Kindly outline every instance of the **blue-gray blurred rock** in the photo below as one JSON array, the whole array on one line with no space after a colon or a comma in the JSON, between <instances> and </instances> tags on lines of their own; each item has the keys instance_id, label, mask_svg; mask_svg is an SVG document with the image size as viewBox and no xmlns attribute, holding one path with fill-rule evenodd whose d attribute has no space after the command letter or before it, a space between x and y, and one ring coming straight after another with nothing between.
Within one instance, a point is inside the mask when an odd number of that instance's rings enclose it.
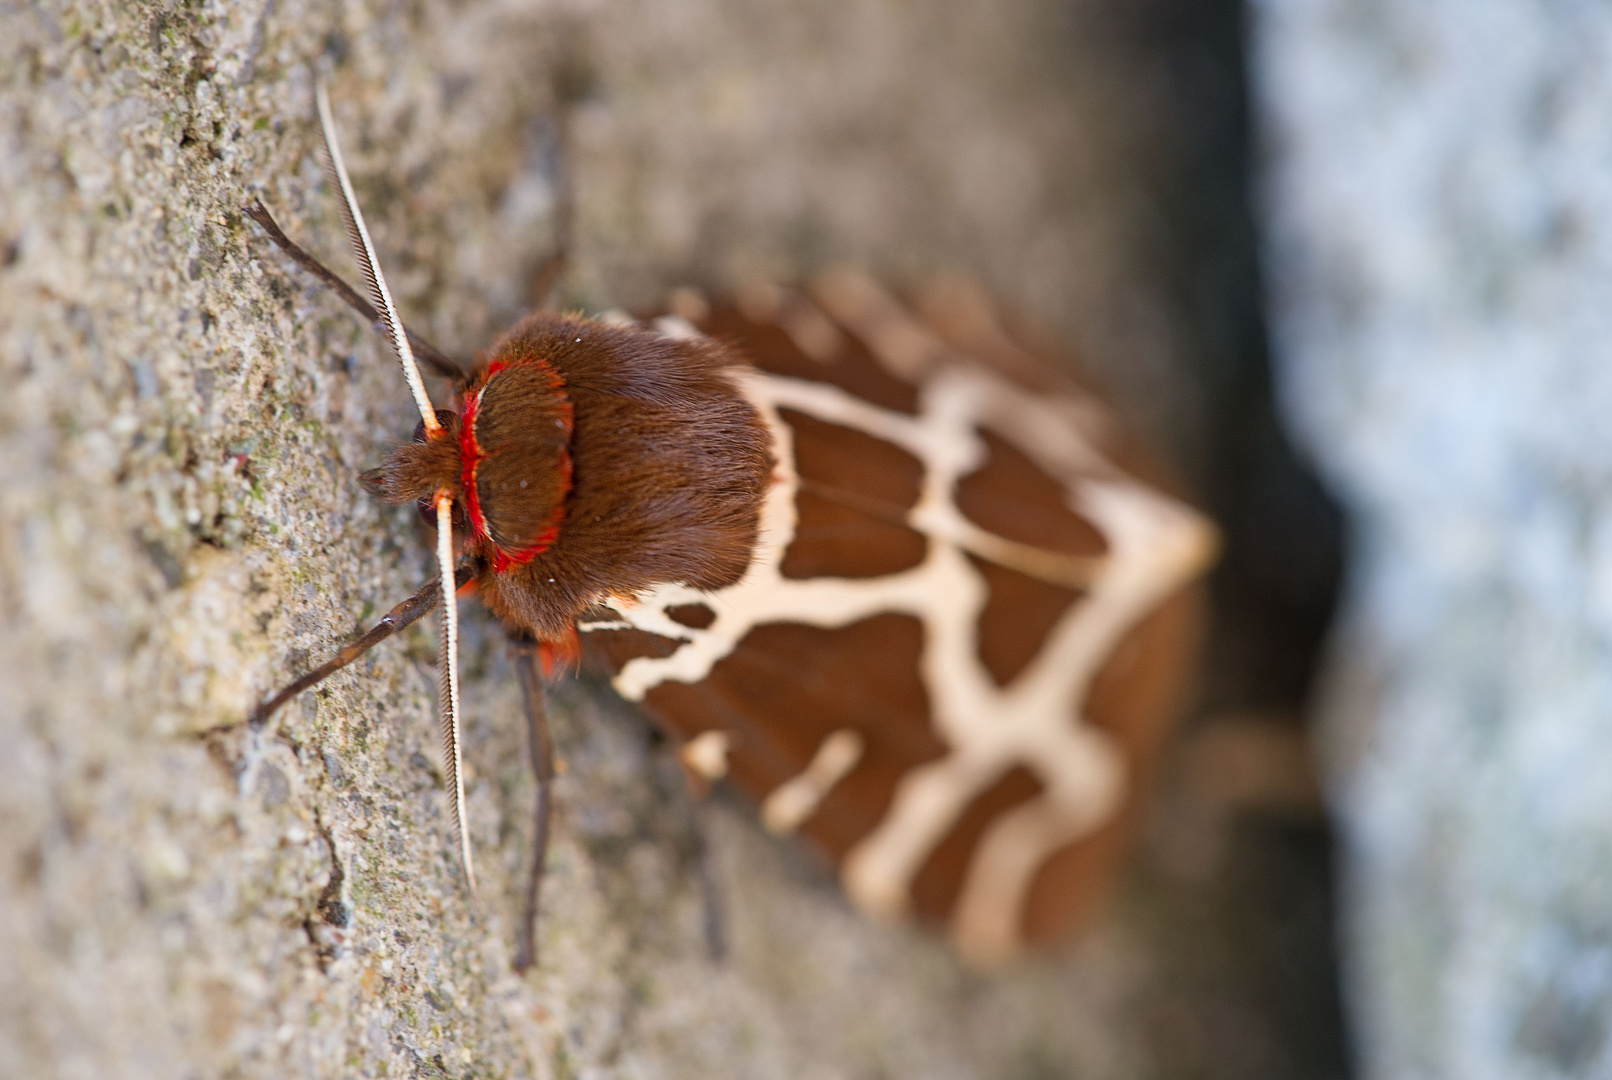
<instances>
[{"instance_id":1,"label":"blue-gray blurred rock","mask_svg":"<svg viewBox=\"0 0 1612 1080\"><path fill-rule=\"evenodd\" d=\"M1612 7L1513 0L1264 0L1254 6L1260 104L1268 137L1269 278L1283 392L1290 421L1355 515L1354 562L1344 625L1337 634L1325 707L1331 791L1347 840L1349 985L1365 1076L1473 1079L1612 1075L1607 1036L1612 1005L1612 309Z\"/></svg>"}]
</instances>

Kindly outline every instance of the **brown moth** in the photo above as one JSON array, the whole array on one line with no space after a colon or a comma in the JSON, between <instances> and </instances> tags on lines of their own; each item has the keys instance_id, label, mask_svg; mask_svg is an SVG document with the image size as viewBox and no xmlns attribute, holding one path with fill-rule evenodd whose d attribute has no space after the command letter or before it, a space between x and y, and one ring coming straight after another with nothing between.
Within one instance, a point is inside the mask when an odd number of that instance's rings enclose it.
<instances>
[{"instance_id":1,"label":"brown moth","mask_svg":"<svg viewBox=\"0 0 1612 1080\"><path fill-rule=\"evenodd\" d=\"M531 964L554 766L542 702L543 677L581 655L610 672L621 696L642 703L676 741L694 777L729 780L758 801L769 829L801 832L837 864L848 896L867 912L943 925L966 959L988 965L1055 934L1089 908L1116 857L1126 815L1192 668L1198 603L1188 584L1212 562L1216 532L1196 511L1124 468L1108 412L1009 337L977 291L959 286L932 296L920 318L857 273L828 275L809 294L752 287L732 307L677 293L674 314L652 321L534 314L504 334L469 375L398 320L345 171L323 86L316 93L332 171L372 305L289 240L259 203L247 211L284 250L387 332L422 415L418 435L364 480L394 502L417 501L436 518L439 576L343 652L259 705L254 722L441 603L443 738L464 874L474 888L460 769L456 605L441 598L469 584L510 633L525 695L538 796L536 844L517 968ZM415 352L455 386L453 410L435 410L413 361Z\"/></svg>"}]
</instances>

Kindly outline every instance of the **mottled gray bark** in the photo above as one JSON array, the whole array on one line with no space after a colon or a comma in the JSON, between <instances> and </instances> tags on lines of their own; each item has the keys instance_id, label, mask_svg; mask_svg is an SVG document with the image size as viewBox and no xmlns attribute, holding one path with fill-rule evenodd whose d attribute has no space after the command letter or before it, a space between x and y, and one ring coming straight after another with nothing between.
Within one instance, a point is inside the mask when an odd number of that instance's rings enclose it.
<instances>
[{"instance_id":1,"label":"mottled gray bark","mask_svg":"<svg viewBox=\"0 0 1612 1080\"><path fill-rule=\"evenodd\" d=\"M349 268L316 153L312 79L327 71L356 184L404 316L450 351L468 357L520 311L551 236L555 83L581 94L573 125L579 242L565 297L586 309L652 303L668 285L797 276L831 259L858 258L900 279L943 266L967 267L1081 345L1158 418L1186 412L1164 387L1174 344L1132 246L1147 216L1105 149L1126 122L1101 61L1035 3L937 6L533 3L427 0L390 9L306 0L165 4L59 1L0 10L0 686L0 1074L67 1077L290 1076L1138 1076L1149 1070L1136 1013L1161 943L1116 916L1069 956L987 980L961 970L938 942L853 915L817 863L722 800L703 808L732 949L724 965L706 957L690 803L641 720L594 686L561 686L552 713L564 762L538 969L523 980L510 971L532 799L516 685L495 627L472 617L465 631L468 805L483 880L474 900L461 887L436 753L433 630L421 625L290 706L261 732L238 725L255 698L340 644L432 573L427 539L414 511L380 506L354 480L415 424L395 363L369 329L274 250L238 209L259 193L295 238Z\"/></svg>"}]
</instances>

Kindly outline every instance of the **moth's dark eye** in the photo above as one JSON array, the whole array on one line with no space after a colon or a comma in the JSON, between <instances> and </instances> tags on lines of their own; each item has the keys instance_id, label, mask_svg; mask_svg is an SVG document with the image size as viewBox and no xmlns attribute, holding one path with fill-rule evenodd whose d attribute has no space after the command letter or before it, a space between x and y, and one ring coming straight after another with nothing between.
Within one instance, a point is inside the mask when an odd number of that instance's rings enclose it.
<instances>
[{"instance_id":1,"label":"moth's dark eye","mask_svg":"<svg viewBox=\"0 0 1612 1080\"><path fill-rule=\"evenodd\" d=\"M446 427L452 422L457 420L456 414L444 410L438 409L435 413L438 423ZM413 437L413 442L418 443L425 441L425 428L423 420L417 422Z\"/></svg>"},{"instance_id":2,"label":"moth's dark eye","mask_svg":"<svg viewBox=\"0 0 1612 1080\"><path fill-rule=\"evenodd\" d=\"M417 509L423 521L434 527L437 521L437 516L434 498L427 497L416 500ZM462 532L468 527L462 504L456 500L453 506L453 525L456 532Z\"/></svg>"}]
</instances>

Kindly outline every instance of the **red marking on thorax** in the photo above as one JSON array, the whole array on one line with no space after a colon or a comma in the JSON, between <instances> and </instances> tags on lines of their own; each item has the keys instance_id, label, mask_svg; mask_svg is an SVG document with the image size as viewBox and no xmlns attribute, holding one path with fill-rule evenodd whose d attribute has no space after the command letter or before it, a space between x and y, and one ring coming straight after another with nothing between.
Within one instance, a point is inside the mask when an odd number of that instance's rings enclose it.
<instances>
[{"instance_id":1,"label":"red marking on thorax","mask_svg":"<svg viewBox=\"0 0 1612 1080\"><path fill-rule=\"evenodd\" d=\"M473 539L479 546L491 549L493 572L501 573L529 563L554 543L564 516L564 501L572 486L572 462L568 454L561 458L561 473L557 486L558 499L551 520L526 547L514 552L507 552L493 541L482 507L476 477L477 468L487 455L476 436L476 418L483 395L493 379L512 364L508 360L495 360L487 365L479 386L462 400L460 430L462 471L461 482ZM541 357L517 361L539 366L561 399L562 420L568 439L574 427L574 412L571 402L563 395L564 383L558 373Z\"/></svg>"},{"instance_id":2,"label":"red marking on thorax","mask_svg":"<svg viewBox=\"0 0 1612 1080\"><path fill-rule=\"evenodd\" d=\"M465 397L461 404L461 483L473 539L481 543L491 543L491 538L481 506L475 478L476 470L484 455L475 434L475 421L485 383L483 387Z\"/></svg>"}]
</instances>

